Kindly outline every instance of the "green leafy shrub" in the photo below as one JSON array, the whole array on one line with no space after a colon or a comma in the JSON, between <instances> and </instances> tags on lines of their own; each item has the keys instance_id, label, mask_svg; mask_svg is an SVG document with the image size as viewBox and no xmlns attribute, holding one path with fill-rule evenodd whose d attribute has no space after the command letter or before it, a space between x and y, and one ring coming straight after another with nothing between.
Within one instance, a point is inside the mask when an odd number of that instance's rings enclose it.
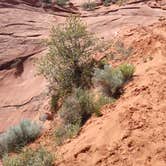
<instances>
[{"instance_id":1,"label":"green leafy shrub","mask_svg":"<svg viewBox=\"0 0 166 166\"><path fill-rule=\"evenodd\" d=\"M66 3L70 0L56 0L56 2L59 6L63 6L67 4Z\"/></svg>"},{"instance_id":2,"label":"green leafy shrub","mask_svg":"<svg viewBox=\"0 0 166 166\"><path fill-rule=\"evenodd\" d=\"M46 79L50 82L50 90L60 90L66 93L72 91L72 87L79 87L86 86L82 80L88 77L88 80L92 69L90 67L86 68L88 64L94 64L89 62L91 61L90 56L94 51L95 47L95 42L93 34L89 33L87 30L87 26L77 17L72 16L72 17L67 18L66 22L57 26L52 28L51 33L50 39L47 43L49 48L49 52L39 63L38 67L39 73L44 75ZM91 71L87 71L88 68Z\"/></svg>"},{"instance_id":3,"label":"green leafy shrub","mask_svg":"<svg viewBox=\"0 0 166 166\"><path fill-rule=\"evenodd\" d=\"M39 136L39 135L41 131L41 127L35 123L28 120L23 120L19 125L12 127L4 133L0 135L0 156L11 151L16 150L23 146L32 141Z\"/></svg>"},{"instance_id":4,"label":"green leafy shrub","mask_svg":"<svg viewBox=\"0 0 166 166\"><path fill-rule=\"evenodd\" d=\"M90 10L88 11L93 10L95 9L97 5L95 1L91 1L89 0L88 2L84 2L82 5L82 8L85 10Z\"/></svg>"},{"instance_id":5,"label":"green leafy shrub","mask_svg":"<svg viewBox=\"0 0 166 166\"><path fill-rule=\"evenodd\" d=\"M50 153L46 151L42 148L40 148L36 150L35 151L31 149L27 149L20 154L14 157L10 157L6 155L7 156L3 157L3 166L51 166L55 165L53 163L53 157Z\"/></svg>"},{"instance_id":6,"label":"green leafy shrub","mask_svg":"<svg viewBox=\"0 0 166 166\"><path fill-rule=\"evenodd\" d=\"M101 116L101 112L100 111L101 107L107 104L110 104L114 102L116 100L112 98L107 96L101 95L99 95L99 97L94 103L95 108L94 106L94 108L97 115L100 116Z\"/></svg>"},{"instance_id":7,"label":"green leafy shrub","mask_svg":"<svg viewBox=\"0 0 166 166\"><path fill-rule=\"evenodd\" d=\"M103 69L104 69L104 66L107 65L108 65L108 61L106 59L102 59L97 63L96 68Z\"/></svg>"},{"instance_id":8,"label":"green leafy shrub","mask_svg":"<svg viewBox=\"0 0 166 166\"><path fill-rule=\"evenodd\" d=\"M123 75L124 79L124 81L126 81L130 79L132 77L135 70L134 66L130 64L123 64L119 66L119 68Z\"/></svg>"},{"instance_id":9,"label":"green leafy shrub","mask_svg":"<svg viewBox=\"0 0 166 166\"><path fill-rule=\"evenodd\" d=\"M116 68L112 68L110 65L106 65L105 64L104 69L96 69L94 73L94 79L93 79L95 84L99 84L102 88L104 93L108 95L109 96L115 97L119 91L119 90L128 79L131 78L134 72L134 67L131 65L124 64L126 65L122 65Z\"/></svg>"}]
</instances>

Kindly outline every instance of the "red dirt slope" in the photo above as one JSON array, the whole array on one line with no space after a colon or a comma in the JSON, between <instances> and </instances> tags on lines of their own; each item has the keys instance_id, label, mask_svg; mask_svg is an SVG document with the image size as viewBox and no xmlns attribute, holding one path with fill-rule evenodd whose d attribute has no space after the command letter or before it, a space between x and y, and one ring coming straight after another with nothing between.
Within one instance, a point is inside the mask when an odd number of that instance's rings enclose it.
<instances>
[{"instance_id":1,"label":"red dirt slope","mask_svg":"<svg viewBox=\"0 0 166 166\"><path fill-rule=\"evenodd\" d=\"M43 101L46 101L43 92L45 92L46 83L43 78L35 76L36 72L36 68L34 65L34 61L41 56L45 54L44 49L45 49L41 44L41 39L48 37L50 27L63 21L66 18L59 15L70 15L69 13L55 7L57 10L52 11L54 15L47 13L51 11L40 8L34 7L32 2L38 2L35 0L7 0L9 1L1 0L0 5L0 76L0 133L12 125L19 123L20 120L24 118L33 118L38 119L38 115L42 114L42 110L47 111L43 105ZM106 7L100 6L100 8L94 11L88 13L86 12L80 11L83 20L88 23L88 28L93 32L97 33L97 35L109 40L118 36L119 32L125 28L129 28L134 27L153 24L166 15L166 11L159 9L153 9L149 7L144 3L133 4L121 7L116 7L116 10L112 10L112 6ZM77 3L74 0L73 3ZM12 3L17 2L19 3Z\"/></svg>"},{"instance_id":2,"label":"red dirt slope","mask_svg":"<svg viewBox=\"0 0 166 166\"><path fill-rule=\"evenodd\" d=\"M133 45L136 53L128 59L128 61L134 63L136 67L136 71L133 80L126 85L124 94L115 104L104 109L103 110L104 115L100 118L93 118L88 121L81 131L78 137L70 141L61 147L57 149L58 155L57 165L60 166L135 166L166 166L166 22L161 22L161 23L148 27L131 30L126 33L127 37L123 37L123 40Z\"/></svg>"}]
</instances>

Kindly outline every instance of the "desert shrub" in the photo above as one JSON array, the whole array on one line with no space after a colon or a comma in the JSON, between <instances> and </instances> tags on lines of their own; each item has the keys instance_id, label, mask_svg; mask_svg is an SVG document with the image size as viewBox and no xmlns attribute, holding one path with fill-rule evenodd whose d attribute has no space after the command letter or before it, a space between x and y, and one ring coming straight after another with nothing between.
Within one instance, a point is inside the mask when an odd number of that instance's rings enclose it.
<instances>
[{"instance_id":1,"label":"desert shrub","mask_svg":"<svg viewBox=\"0 0 166 166\"><path fill-rule=\"evenodd\" d=\"M95 1L91 1L89 0L88 2L84 2L82 5L82 8L85 10L94 10L96 7L97 6Z\"/></svg>"},{"instance_id":2,"label":"desert shrub","mask_svg":"<svg viewBox=\"0 0 166 166\"><path fill-rule=\"evenodd\" d=\"M51 96L50 104L51 106L51 109L50 109L53 114L57 109L58 107L58 103L60 98L60 94L58 93L54 94Z\"/></svg>"},{"instance_id":3,"label":"desert shrub","mask_svg":"<svg viewBox=\"0 0 166 166\"><path fill-rule=\"evenodd\" d=\"M70 0L56 0L56 2L59 6L63 6L67 4L66 3Z\"/></svg>"},{"instance_id":4,"label":"desert shrub","mask_svg":"<svg viewBox=\"0 0 166 166\"><path fill-rule=\"evenodd\" d=\"M81 108L78 100L73 96L68 96L70 97L67 97L62 106L62 107L59 112L60 116L63 121L65 125L71 124L75 125L73 124L78 124L80 125L82 120L81 113Z\"/></svg>"},{"instance_id":5,"label":"desert shrub","mask_svg":"<svg viewBox=\"0 0 166 166\"><path fill-rule=\"evenodd\" d=\"M84 64L80 66L80 70L79 71L81 75L80 76L76 81L78 82L77 87L82 87L80 88L86 89L90 88L92 85L92 79L94 71L95 66L99 63L97 62L92 59L90 59L89 62L85 63Z\"/></svg>"},{"instance_id":6,"label":"desert shrub","mask_svg":"<svg viewBox=\"0 0 166 166\"><path fill-rule=\"evenodd\" d=\"M54 133L55 137L55 142L56 140L57 145L61 145L67 137L66 136L66 129L64 125L60 125L60 126L56 128Z\"/></svg>"},{"instance_id":7,"label":"desert shrub","mask_svg":"<svg viewBox=\"0 0 166 166\"><path fill-rule=\"evenodd\" d=\"M79 88L75 88L73 89L71 94L64 100L62 107L59 111L59 114L63 122L60 127L56 129L55 134L56 139L58 143L59 144L64 143L63 142L66 138L70 138L78 132L80 127L84 124L89 117L94 113L98 116L101 116L100 108L105 105L111 103L115 101L114 97L116 97L117 93L119 90L127 80L131 78L134 72L134 68L132 65L128 64L123 64L115 68L113 68L109 65L104 65L104 68L97 68L95 69L93 81L98 85L99 84L100 85L97 94L90 94L90 91L88 90L83 89Z\"/></svg>"},{"instance_id":8,"label":"desert shrub","mask_svg":"<svg viewBox=\"0 0 166 166\"><path fill-rule=\"evenodd\" d=\"M55 165L53 163L53 156L48 152L42 148L40 148L36 150L28 149L27 149L18 155L14 157L10 157L6 155L6 156L3 157L3 166L51 166Z\"/></svg>"},{"instance_id":9,"label":"desert shrub","mask_svg":"<svg viewBox=\"0 0 166 166\"><path fill-rule=\"evenodd\" d=\"M77 135L78 132L80 128L80 125L78 124L68 124L66 125L60 125L57 129L56 127L55 134L55 140L57 144L57 145L61 145L67 138L71 138L76 135Z\"/></svg>"},{"instance_id":10,"label":"desert shrub","mask_svg":"<svg viewBox=\"0 0 166 166\"><path fill-rule=\"evenodd\" d=\"M96 116L100 116L102 115L99 109L96 109L96 103L94 101L94 96L92 94L91 95L89 91L86 91L81 89L77 89L76 93L76 97L80 104L82 112L81 111L82 115L81 113L82 117L82 125L90 118L92 114L95 114Z\"/></svg>"},{"instance_id":11,"label":"desert shrub","mask_svg":"<svg viewBox=\"0 0 166 166\"><path fill-rule=\"evenodd\" d=\"M114 96L120 87L122 86L123 82L123 77L122 73L119 69L113 68L109 65L105 65L104 68L105 69L96 69L94 73L94 82L102 86L104 93L108 95L109 96Z\"/></svg>"},{"instance_id":12,"label":"desert shrub","mask_svg":"<svg viewBox=\"0 0 166 166\"><path fill-rule=\"evenodd\" d=\"M74 88L72 95L67 98L64 102L62 106L62 108L59 112L60 116L64 121L65 124L76 124L80 125L80 126L84 124L89 117L94 113L95 113L93 98L93 96L87 91L89 90L84 90L80 88L76 88L75 90Z\"/></svg>"},{"instance_id":13,"label":"desert shrub","mask_svg":"<svg viewBox=\"0 0 166 166\"><path fill-rule=\"evenodd\" d=\"M104 101L102 105L98 103L102 103L100 101L103 96L102 94L99 94L100 97L96 100L94 94L92 94L88 91L83 90L81 89L77 89L76 93L76 97L80 104L82 112L82 124L84 124L89 117L93 114L97 115L95 116L100 116L103 114L100 111L101 106L105 105L104 104ZM113 100L109 97L108 98L109 100ZM106 101L105 104L107 104Z\"/></svg>"},{"instance_id":14,"label":"desert shrub","mask_svg":"<svg viewBox=\"0 0 166 166\"><path fill-rule=\"evenodd\" d=\"M82 90L84 89L77 88L76 90L75 88L74 95L75 97L78 102L79 102L81 110L82 122L82 124L90 117L94 110L92 109L94 109L93 105L93 101L91 97L91 96L87 90Z\"/></svg>"},{"instance_id":15,"label":"desert shrub","mask_svg":"<svg viewBox=\"0 0 166 166\"><path fill-rule=\"evenodd\" d=\"M7 153L11 151L16 150L23 146L32 141L39 136L39 135L41 131L41 127L34 122L32 122L28 120L23 120L19 125L12 127L4 133L0 135L0 156L1 156L5 153Z\"/></svg>"},{"instance_id":16,"label":"desert shrub","mask_svg":"<svg viewBox=\"0 0 166 166\"><path fill-rule=\"evenodd\" d=\"M104 0L103 2L104 6L109 6L112 1L113 0Z\"/></svg>"},{"instance_id":17,"label":"desert shrub","mask_svg":"<svg viewBox=\"0 0 166 166\"><path fill-rule=\"evenodd\" d=\"M118 67L122 73L124 78L124 81L127 81L128 80L132 77L135 70L134 66L130 64L123 64Z\"/></svg>"},{"instance_id":18,"label":"desert shrub","mask_svg":"<svg viewBox=\"0 0 166 166\"><path fill-rule=\"evenodd\" d=\"M104 69L104 66L107 65L108 65L108 60L107 62L106 58L104 58L99 61L97 63L95 67L100 69ZM94 71L95 71L95 70L94 69Z\"/></svg>"},{"instance_id":19,"label":"desert shrub","mask_svg":"<svg viewBox=\"0 0 166 166\"><path fill-rule=\"evenodd\" d=\"M112 98L104 95L99 95L99 97L94 103L94 108L97 115L100 116L101 114L100 110L103 105L104 107L104 105L113 103L113 102L116 100Z\"/></svg>"},{"instance_id":20,"label":"desert shrub","mask_svg":"<svg viewBox=\"0 0 166 166\"><path fill-rule=\"evenodd\" d=\"M56 141L58 144L62 144L65 139L70 138L78 133L79 129L94 112L97 116L100 116L101 114L99 110L95 106L96 103L93 102L93 96L91 96L87 90L79 89L81 88L77 88L75 89L74 89L72 94L66 98L63 104L61 109L59 110L59 114L62 120L62 124L55 130L55 135Z\"/></svg>"},{"instance_id":21,"label":"desert shrub","mask_svg":"<svg viewBox=\"0 0 166 166\"><path fill-rule=\"evenodd\" d=\"M94 83L95 84L97 84L103 88L103 92L109 96L116 97L120 89L127 80L128 79L132 77L134 70L133 66L131 65L129 65L125 64L127 65L122 65L116 68L112 68L110 65L106 65L105 64L104 69L99 69L97 68L94 73L94 79L93 77Z\"/></svg>"},{"instance_id":22,"label":"desert shrub","mask_svg":"<svg viewBox=\"0 0 166 166\"><path fill-rule=\"evenodd\" d=\"M95 42L93 34L92 34L87 31L87 26L77 17L72 16L72 17L67 18L66 22L57 26L52 28L50 38L47 43L49 48L49 52L45 57L40 60L38 67L39 73L44 75L47 80L49 80L51 89L55 90L59 89L65 92L71 92L72 87L80 87L85 86L84 82L82 81L85 77L87 73L89 78L89 73L91 73L91 69L92 68L87 68L87 64L91 61L90 56L95 48ZM88 71L85 70L90 69L90 72Z\"/></svg>"}]
</instances>

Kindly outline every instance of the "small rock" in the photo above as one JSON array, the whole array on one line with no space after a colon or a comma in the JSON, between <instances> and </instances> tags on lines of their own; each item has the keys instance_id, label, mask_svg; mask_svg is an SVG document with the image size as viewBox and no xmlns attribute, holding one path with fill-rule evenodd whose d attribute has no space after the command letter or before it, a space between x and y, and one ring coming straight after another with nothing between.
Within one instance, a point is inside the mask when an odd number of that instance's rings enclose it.
<instances>
[{"instance_id":1,"label":"small rock","mask_svg":"<svg viewBox=\"0 0 166 166\"><path fill-rule=\"evenodd\" d=\"M39 119L41 121L45 122L46 121L48 117L47 118L47 114L44 114L40 116Z\"/></svg>"}]
</instances>

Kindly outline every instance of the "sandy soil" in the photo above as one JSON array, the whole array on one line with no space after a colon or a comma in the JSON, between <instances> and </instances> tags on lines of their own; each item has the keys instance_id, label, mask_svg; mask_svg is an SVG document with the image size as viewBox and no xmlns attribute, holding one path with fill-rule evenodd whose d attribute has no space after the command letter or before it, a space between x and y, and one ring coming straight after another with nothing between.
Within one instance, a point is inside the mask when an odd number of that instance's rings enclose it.
<instances>
[{"instance_id":1,"label":"sandy soil","mask_svg":"<svg viewBox=\"0 0 166 166\"><path fill-rule=\"evenodd\" d=\"M73 166L71 165L81 166L85 165L92 166L114 166L112 165L121 166L162 166L166 165L165 154L166 156L166 149L165 145L166 139L165 135L166 121L165 115L166 103L165 105L166 97L166 58L165 54L166 48L165 42L166 28L166 22L164 22L159 24L141 29L139 27L131 32L135 32L129 37L123 37L124 41L130 41L135 50L135 54L127 59L136 66L136 71L133 80L125 86L125 91L121 98L114 104L103 108L103 117L90 119L82 129L78 137L70 141L63 146L56 150L59 155L59 162L57 162L57 166Z\"/></svg>"}]
</instances>

